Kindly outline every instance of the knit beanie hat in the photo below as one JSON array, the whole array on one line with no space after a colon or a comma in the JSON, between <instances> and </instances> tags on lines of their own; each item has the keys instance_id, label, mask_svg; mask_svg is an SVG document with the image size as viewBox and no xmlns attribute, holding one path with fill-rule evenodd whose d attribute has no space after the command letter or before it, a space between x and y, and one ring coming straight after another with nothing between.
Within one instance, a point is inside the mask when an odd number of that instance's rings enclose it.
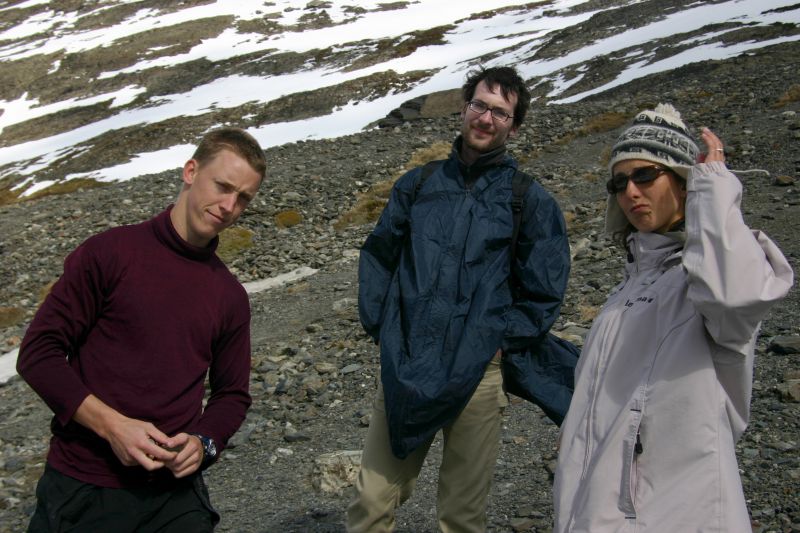
<instances>
[{"instance_id":1,"label":"knit beanie hat","mask_svg":"<svg viewBox=\"0 0 800 533\"><path fill-rule=\"evenodd\" d=\"M697 161L699 149L680 114L671 104L661 103L656 106L654 110L644 110L637 114L632 125L621 134L612 148L608 169L611 173L615 164L624 160L635 159L649 161L667 167L686 180L689 170ZM628 224L627 218L619 207L615 195L610 195L608 199L606 221L606 231L613 234L622 231Z\"/></svg>"}]
</instances>

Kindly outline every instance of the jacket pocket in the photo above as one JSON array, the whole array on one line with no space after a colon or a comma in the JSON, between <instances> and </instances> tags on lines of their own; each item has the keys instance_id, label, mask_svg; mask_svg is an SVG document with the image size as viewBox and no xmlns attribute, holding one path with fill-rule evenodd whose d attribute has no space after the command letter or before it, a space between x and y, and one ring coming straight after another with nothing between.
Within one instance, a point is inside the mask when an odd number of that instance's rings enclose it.
<instances>
[{"instance_id":1,"label":"jacket pocket","mask_svg":"<svg viewBox=\"0 0 800 533\"><path fill-rule=\"evenodd\" d=\"M644 449L640 434L643 403L638 397L633 402L629 412L629 421L628 430L623 443L623 449L622 474L618 507L627 520L636 520L635 498L638 476L638 460Z\"/></svg>"}]
</instances>

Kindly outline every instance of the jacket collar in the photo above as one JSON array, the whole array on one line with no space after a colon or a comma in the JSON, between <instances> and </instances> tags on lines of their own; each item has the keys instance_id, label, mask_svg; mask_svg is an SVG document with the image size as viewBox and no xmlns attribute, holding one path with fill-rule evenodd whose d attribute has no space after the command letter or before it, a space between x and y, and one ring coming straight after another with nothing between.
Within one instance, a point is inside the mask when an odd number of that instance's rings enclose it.
<instances>
[{"instance_id":1,"label":"jacket collar","mask_svg":"<svg viewBox=\"0 0 800 533\"><path fill-rule=\"evenodd\" d=\"M665 270L673 266L676 262L679 263L682 255L683 241L679 232L663 234L634 232L628 238L627 245L629 253L625 269L628 275L656 268Z\"/></svg>"},{"instance_id":2,"label":"jacket collar","mask_svg":"<svg viewBox=\"0 0 800 533\"><path fill-rule=\"evenodd\" d=\"M502 165L509 166L513 166L511 157L507 155L507 150L505 144L489 152L482 154L470 165L464 162L461 156L461 149L463 145L463 136L459 135L453 143L451 154L451 158L458 162L459 170L464 179L466 188L471 188L480 176L488 169Z\"/></svg>"}]
</instances>

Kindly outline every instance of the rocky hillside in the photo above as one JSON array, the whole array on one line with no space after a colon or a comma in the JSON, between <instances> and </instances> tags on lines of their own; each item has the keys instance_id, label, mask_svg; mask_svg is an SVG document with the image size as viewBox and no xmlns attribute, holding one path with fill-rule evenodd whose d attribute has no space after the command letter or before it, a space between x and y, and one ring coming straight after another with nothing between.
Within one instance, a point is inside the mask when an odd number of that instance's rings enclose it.
<instances>
[{"instance_id":1,"label":"rocky hillside","mask_svg":"<svg viewBox=\"0 0 800 533\"><path fill-rule=\"evenodd\" d=\"M649 73L665 71L702 58L724 58L798 36L800 9L793 0L551 0L529 3L500 0L450 3L445 11L433 0L400 1L294 0L231 2L220 0L88 0L32 1L10 0L0 11L0 203L34 191L53 193L141 174L142 158L162 172L169 157L147 155L193 144L204 131L221 123L244 126L268 146L353 132L379 119L404 100L460 85L465 70L476 63L517 63L538 97L573 98Z\"/></svg>"},{"instance_id":2,"label":"rocky hillside","mask_svg":"<svg viewBox=\"0 0 800 533\"><path fill-rule=\"evenodd\" d=\"M207 476L212 499L223 516L219 531L243 532L340 531L349 490L321 482L325 454L361 450L377 375L378 354L359 327L355 305L357 251L372 223L348 223L349 214L410 164L434 147L451 142L459 125L456 117L432 110L424 117L335 140L295 143L268 150L269 176L259 196L226 240L226 261L243 282L260 279L309 265L319 272L295 284L251 295L253 323L252 407L232 446ZM637 110L665 101L673 103L693 126L709 125L726 143L730 169L765 171L739 174L745 189L743 207L747 223L768 233L782 248L797 272L799 263L800 179L800 42L773 45L727 61L699 63L639 80L571 104L550 105L536 99L530 117L510 147L522 163L558 199L568 220L574 261L568 294L556 329L579 342L610 288L620 280L623 257L603 234L605 163L609 145ZM63 256L89 235L113 226L140 221L160 211L178 193L178 170L116 184L0 206L0 289L2 296L1 350L17 346L46 286L59 275ZM795 289L765 320L759 340L751 426L736 448L754 531L800 531L800 431L797 422L800 411L800 297ZM532 405L515 401L506 412L501 450L489 507L490 531L548 531L553 519L550 492L557 429ZM47 447L49 414L43 403L17 378L0 387L0 532L23 531ZM435 531L435 482L439 443L428 458L414 497L398 514L400 532ZM596 64L596 76L610 77L616 66Z\"/></svg>"}]
</instances>

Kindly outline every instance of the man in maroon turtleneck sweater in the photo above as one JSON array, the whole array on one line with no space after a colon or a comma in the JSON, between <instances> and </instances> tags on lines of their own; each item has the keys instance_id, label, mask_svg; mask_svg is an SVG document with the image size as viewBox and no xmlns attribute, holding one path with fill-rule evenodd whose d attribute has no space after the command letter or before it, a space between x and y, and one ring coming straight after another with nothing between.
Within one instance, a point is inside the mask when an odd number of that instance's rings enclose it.
<instances>
[{"instance_id":1,"label":"man in maroon turtleneck sweater","mask_svg":"<svg viewBox=\"0 0 800 533\"><path fill-rule=\"evenodd\" d=\"M183 187L174 205L145 223L112 229L88 239L67 257L62 275L32 321L21 346L17 370L54 412L51 443L44 474L37 487L37 506L28 531L211 531L220 518L211 506L200 471L213 462L240 425L249 406L250 314L246 291L215 254L219 232L234 223L257 192L266 170L265 155L255 139L239 128L223 128L206 133L182 173ZM210 396L203 408L206 372L209 378Z\"/></svg>"}]
</instances>

